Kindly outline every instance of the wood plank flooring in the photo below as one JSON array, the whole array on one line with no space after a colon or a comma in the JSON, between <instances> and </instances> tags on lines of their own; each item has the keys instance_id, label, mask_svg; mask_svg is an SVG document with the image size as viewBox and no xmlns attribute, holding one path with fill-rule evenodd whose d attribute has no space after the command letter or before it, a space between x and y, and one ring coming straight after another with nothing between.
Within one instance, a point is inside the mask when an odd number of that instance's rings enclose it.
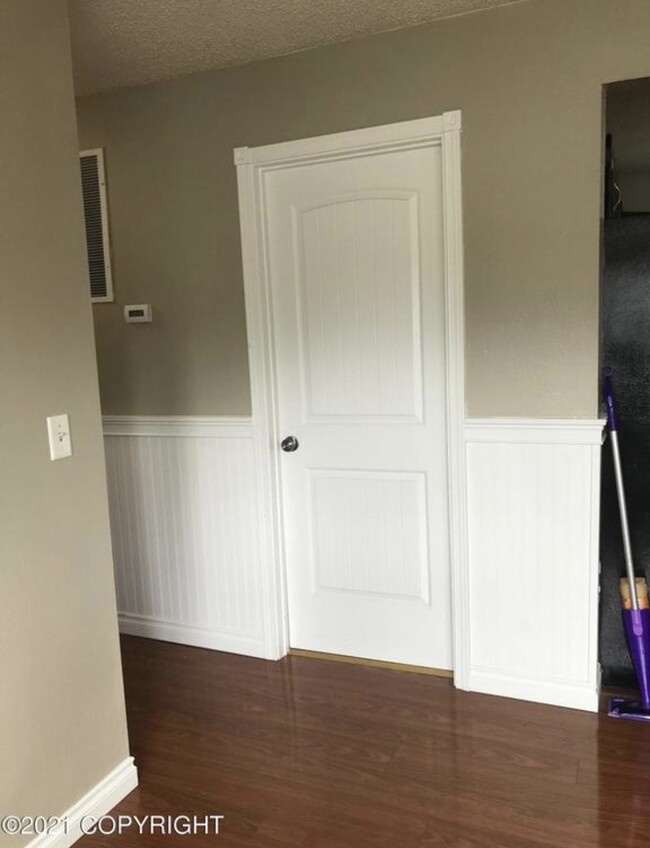
<instances>
[{"instance_id":1,"label":"wood plank flooring","mask_svg":"<svg viewBox=\"0 0 650 848\"><path fill-rule=\"evenodd\" d=\"M650 727L580 712L455 691L448 680L379 668L368 668L294 656L277 663L123 636L123 658L132 753L139 768L141 784L115 811L124 814L224 814L220 836L138 835L132 830L122 835L84 837L79 846L140 846L242 848L557 848L646 848L650 843Z\"/></svg>"}]
</instances>

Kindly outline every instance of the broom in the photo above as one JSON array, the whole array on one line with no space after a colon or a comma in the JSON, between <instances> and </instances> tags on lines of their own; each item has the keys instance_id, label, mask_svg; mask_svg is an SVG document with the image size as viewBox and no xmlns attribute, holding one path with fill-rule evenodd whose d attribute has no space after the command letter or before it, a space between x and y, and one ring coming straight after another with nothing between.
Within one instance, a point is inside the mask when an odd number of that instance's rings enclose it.
<instances>
[{"instance_id":1,"label":"broom","mask_svg":"<svg viewBox=\"0 0 650 848\"><path fill-rule=\"evenodd\" d=\"M607 424L611 440L627 577L622 579L619 584L623 603L622 615L628 648L636 676L640 696L638 700L611 698L609 713L610 717L646 721L650 721L650 611L648 603L648 591L645 579L635 577L630 538L618 439L617 426L611 369L604 369L603 393L607 412Z\"/></svg>"}]
</instances>

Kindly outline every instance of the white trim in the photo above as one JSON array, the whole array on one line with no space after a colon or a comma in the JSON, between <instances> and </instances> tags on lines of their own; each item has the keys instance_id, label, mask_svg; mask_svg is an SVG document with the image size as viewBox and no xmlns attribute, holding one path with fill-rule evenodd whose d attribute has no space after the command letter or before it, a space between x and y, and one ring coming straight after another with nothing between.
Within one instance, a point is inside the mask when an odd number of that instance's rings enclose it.
<instances>
[{"instance_id":1,"label":"white trim","mask_svg":"<svg viewBox=\"0 0 650 848\"><path fill-rule=\"evenodd\" d=\"M460 132L462 124L461 112L457 110L444 115L361 129L251 148L243 147L234 149L234 161L237 166L254 165L294 166L298 163L317 161L321 158L348 158L386 149L393 150L402 147L409 149L419 146L426 146L439 142L442 135L449 132Z\"/></svg>"},{"instance_id":2,"label":"white trim","mask_svg":"<svg viewBox=\"0 0 650 848\"><path fill-rule=\"evenodd\" d=\"M215 650L263 658L267 658L265 643L263 639L256 639L246 636L207 629L170 621L139 615L119 613L118 618L120 633Z\"/></svg>"},{"instance_id":3,"label":"white trim","mask_svg":"<svg viewBox=\"0 0 650 848\"><path fill-rule=\"evenodd\" d=\"M460 170L460 134L462 123L460 110L440 116L254 148L238 148L233 152L237 171L253 415L253 424L262 526L265 626L269 656L283 657L289 649L282 515L281 479L278 464L278 416L268 270L262 210L264 206L263 175L270 170L393 150L435 146L442 147L445 261L450 531L453 589L455 678L459 687L465 687L469 647L465 464L463 432L464 406L464 361L462 205Z\"/></svg>"},{"instance_id":4,"label":"white trim","mask_svg":"<svg viewBox=\"0 0 650 848\"><path fill-rule=\"evenodd\" d=\"M262 589L265 636L269 658L279 659L288 653L289 644L285 565L281 507L280 474L276 445L279 439L277 420L273 347L269 317L270 307L266 282L267 274L264 259L263 239L258 206L261 189L261 176L258 169L251 164L237 166L237 174L249 361L253 428L260 537Z\"/></svg>"},{"instance_id":5,"label":"white trim","mask_svg":"<svg viewBox=\"0 0 650 848\"><path fill-rule=\"evenodd\" d=\"M467 510L466 459L463 426L465 415L464 263L463 256L461 162L461 146L460 131L462 123L460 110L443 114L442 172L443 180L445 267L447 438L448 467L449 531L452 590L452 619L454 683L457 688L466 689L470 658L470 621Z\"/></svg>"},{"instance_id":6,"label":"white trim","mask_svg":"<svg viewBox=\"0 0 650 848\"><path fill-rule=\"evenodd\" d=\"M81 831L81 822L86 815L97 819L107 814L134 789L138 786L138 774L132 757L128 757L59 818L67 820L66 832L62 830L38 836L28 844L27 848L69 848L84 835Z\"/></svg>"},{"instance_id":7,"label":"white trim","mask_svg":"<svg viewBox=\"0 0 650 848\"><path fill-rule=\"evenodd\" d=\"M539 680L522 676L513 676L488 670L473 668L468 674L469 689L480 693L512 698L593 712L597 712L599 701L599 687L586 684L581 685L561 681Z\"/></svg>"},{"instance_id":8,"label":"white trim","mask_svg":"<svg viewBox=\"0 0 650 848\"><path fill-rule=\"evenodd\" d=\"M141 436L186 437L251 438L253 434L251 417L209 416L144 416L106 415L102 418L104 436Z\"/></svg>"},{"instance_id":9,"label":"white trim","mask_svg":"<svg viewBox=\"0 0 650 848\"><path fill-rule=\"evenodd\" d=\"M599 660L599 604L600 582L600 517L601 505L600 501L602 457L602 442L593 442L591 449L591 494L589 549L589 559L591 564L588 587L589 597L589 607L588 666L591 671L590 683L595 684L596 700L593 706L593 711L598 711L601 686L602 672ZM606 420L599 421L601 425L601 437L605 429Z\"/></svg>"},{"instance_id":10,"label":"white trim","mask_svg":"<svg viewBox=\"0 0 650 848\"><path fill-rule=\"evenodd\" d=\"M114 302L114 289L113 285L110 240L107 191L103 148L86 149L79 152L79 158L95 156L97 161L102 229L102 236L106 285L107 296L103 297L91 297L92 303Z\"/></svg>"},{"instance_id":11,"label":"white trim","mask_svg":"<svg viewBox=\"0 0 650 848\"><path fill-rule=\"evenodd\" d=\"M474 443L492 442L497 443L574 444L582 444L601 445L603 429L606 423L604 419L542 419L520 418L494 418L480 419L465 420L465 438L467 442Z\"/></svg>"}]
</instances>

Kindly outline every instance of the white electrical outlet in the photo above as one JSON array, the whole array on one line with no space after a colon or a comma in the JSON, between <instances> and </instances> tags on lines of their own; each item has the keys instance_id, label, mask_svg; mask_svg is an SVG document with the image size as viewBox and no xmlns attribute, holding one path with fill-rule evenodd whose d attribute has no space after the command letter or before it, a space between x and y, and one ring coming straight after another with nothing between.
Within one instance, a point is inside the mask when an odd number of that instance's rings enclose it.
<instances>
[{"instance_id":1,"label":"white electrical outlet","mask_svg":"<svg viewBox=\"0 0 650 848\"><path fill-rule=\"evenodd\" d=\"M68 414L60 414L62 415L52 416L47 418L47 424L50 452L51 460L53 461L72 456L72 448Z\"/></svg>"}]
</instances>

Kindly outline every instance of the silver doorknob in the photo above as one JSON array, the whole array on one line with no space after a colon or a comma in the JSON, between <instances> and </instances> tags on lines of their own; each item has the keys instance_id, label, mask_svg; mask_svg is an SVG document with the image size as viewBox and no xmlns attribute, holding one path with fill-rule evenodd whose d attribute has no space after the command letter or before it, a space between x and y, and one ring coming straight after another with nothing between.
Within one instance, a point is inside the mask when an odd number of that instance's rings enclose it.
<instances>
[{"instance_id":1,"label":"silver doorknob","mask_svg":"<svg viewBox=\"0 0 650 848\"><path fill-rule=\"evenodd\" d=\"M299 440L294 436L286 436L281 442L281 449L285 452L293 452L297 450L299 446Z\"/></svg>"}]
</instances>

